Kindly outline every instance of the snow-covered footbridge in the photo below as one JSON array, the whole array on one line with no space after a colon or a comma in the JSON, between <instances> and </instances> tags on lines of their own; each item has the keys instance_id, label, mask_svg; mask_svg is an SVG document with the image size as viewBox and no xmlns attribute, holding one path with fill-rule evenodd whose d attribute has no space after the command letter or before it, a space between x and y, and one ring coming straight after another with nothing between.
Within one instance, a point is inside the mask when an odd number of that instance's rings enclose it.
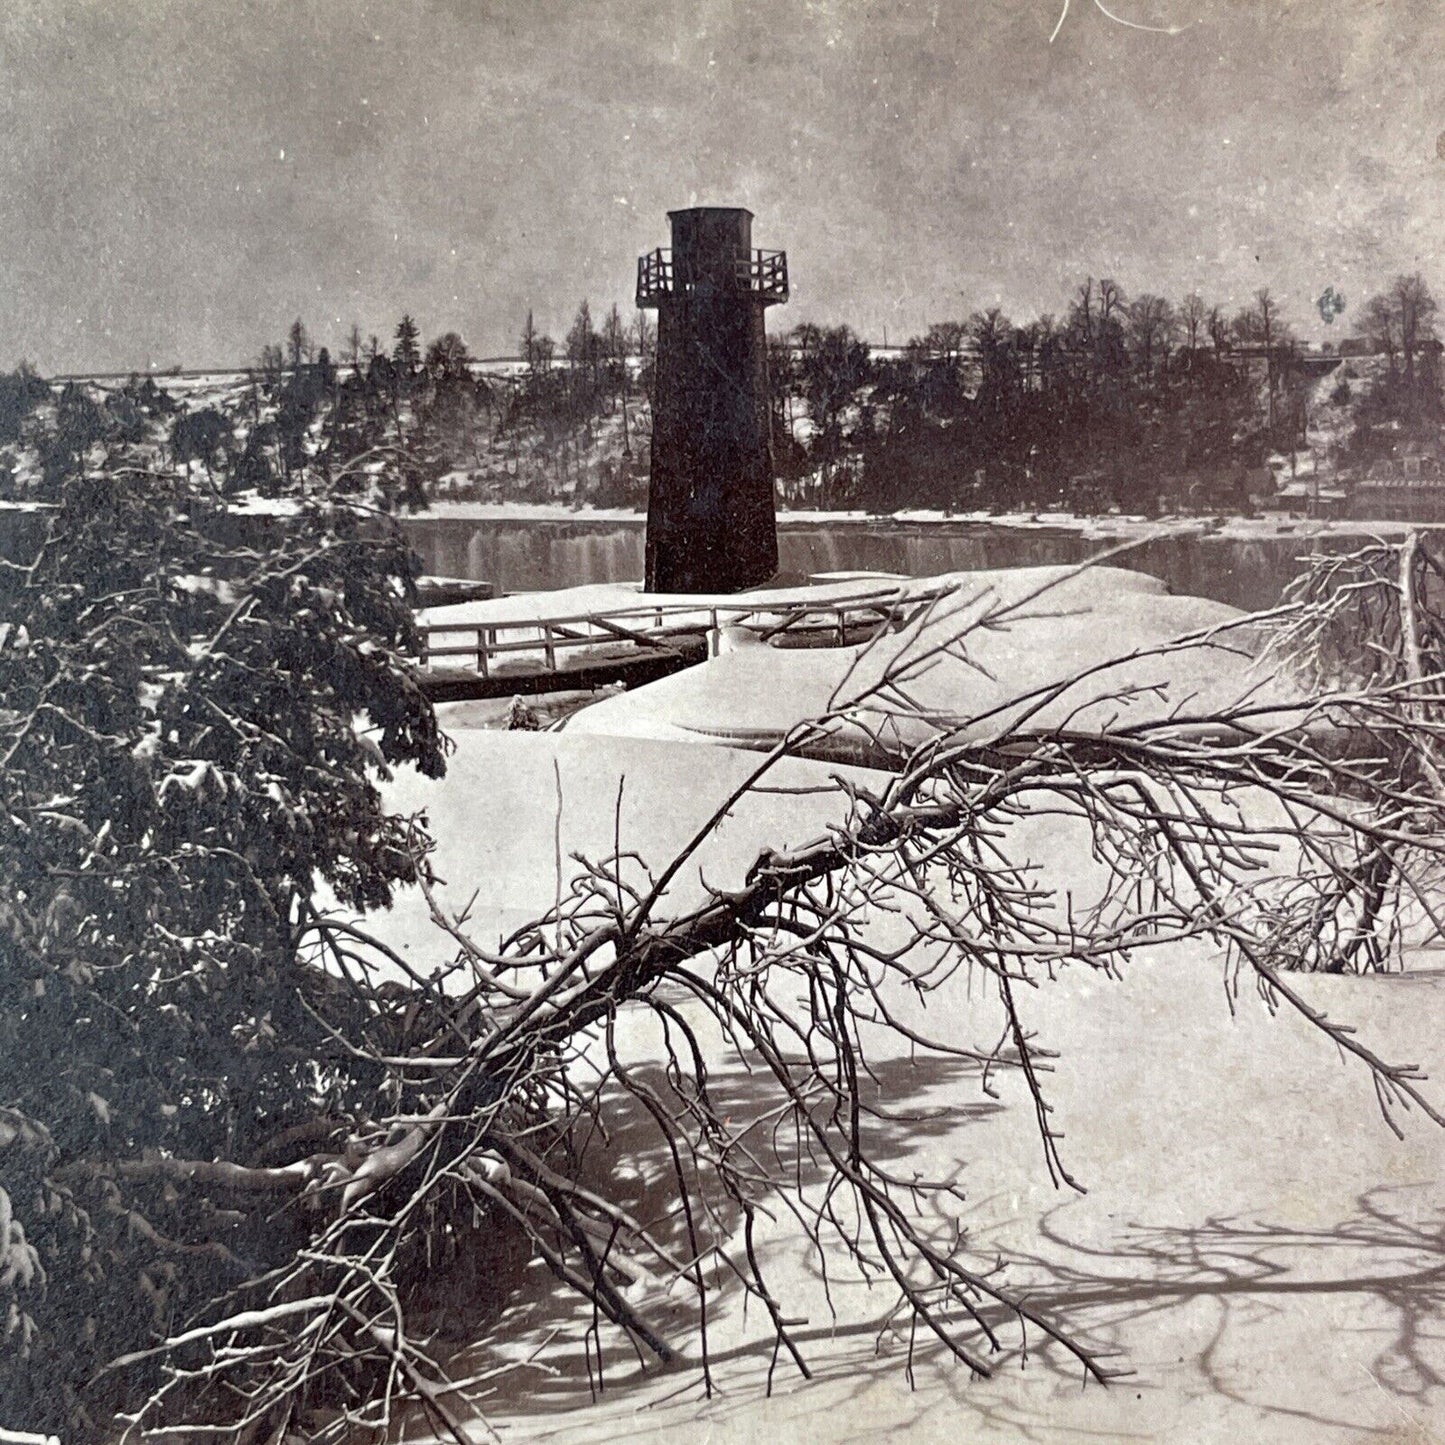
<instances>
[{"instance_id":1,"label":"snow-covered footbridge","mask_svg":"<svg viewBox=\"0 0 1445 1445\"><path fill-rule=\"evenodd\" d=\"M850 574L818 577L807 586L714 595L643 594L637 584L608 584L483 600L427 609L420 614L422 680L429 694L440 701L640 684L705 660L734 638L783 646L853 645L902 624L945 592L952 582Z\"/></svg>"}]
</instances>

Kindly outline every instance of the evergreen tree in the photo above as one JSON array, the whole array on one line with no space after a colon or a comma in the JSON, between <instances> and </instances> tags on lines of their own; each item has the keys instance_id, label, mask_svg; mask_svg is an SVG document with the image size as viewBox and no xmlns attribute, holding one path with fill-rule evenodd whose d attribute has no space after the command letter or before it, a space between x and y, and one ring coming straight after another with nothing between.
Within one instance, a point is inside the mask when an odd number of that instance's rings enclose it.
<instances>
[{"instance_id":1,"label":"evergreen tree","mask_svg":"<svg viewBox=\"0 0 1445 1445\"><path fill-rule=\"evenodd\" d=\"M302 366L310 362L313 354L312 342L302 320L298 317L292 322L287 335L287 360L293 373L299 371Z\"/></svg>"},{"instance_id":2,"label":"evergreen tree","mask_svg":"<svg viewBox=\"0 0 1445 1445\"><path fill-rule=\"evenodd\" d=\"M147 1369L97 1379L97 1369L294 1247L302 1222L227 1191L224 1159L250 1161L300 1121L340 1117L363 1104L369 1075L337 1048L323 1017L351 1007L298 954L318 877L349 907L380 907L412 872L408 823L384 815L375 779L403 759L434 775L442 770L441 737L401 653L414 645L406 545L354 511L304 501L262 550L236 544L205 490L124 450L64 466L43 546L27 566L0 561L0 866L8 883L0 910L0 1388L7 1427L82 1434L147 1388Z\"/></svg>"},{"instance_id":3,"label":"evergreen tree","mask_svg":"<svg viewBox=\"0 0 1445 1445\"><path fill-rule=\"evenodd\" d=\"M406 381L414 377L420 368L421 358L419 347L419 330L412 317L408 313L402 317L395 330L392 359Z\"/></svg>"}]
</instances>

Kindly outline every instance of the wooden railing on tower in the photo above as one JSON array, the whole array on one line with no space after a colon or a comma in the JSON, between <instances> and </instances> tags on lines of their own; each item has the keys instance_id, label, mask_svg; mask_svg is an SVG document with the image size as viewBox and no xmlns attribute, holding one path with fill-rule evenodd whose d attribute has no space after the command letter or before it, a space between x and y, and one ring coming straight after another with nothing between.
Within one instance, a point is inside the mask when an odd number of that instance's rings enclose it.
<instances>
[{"instance_id":1,"label":"wooden railing on tower","mask_svg":"<svg viewBox=\"0 0 1445 1445\"><path fill-rule=\"evenodd\" d=\"M734 276L737 292L763 300L765 305L785 303L789 295L787 260L784 250L741 252L736 259ZM670 248L657 248L638 258L636 301L639 308L654 307L662 300L673 299L690 291L694 282L678 274Z\"/></svg>"}]
</instances>

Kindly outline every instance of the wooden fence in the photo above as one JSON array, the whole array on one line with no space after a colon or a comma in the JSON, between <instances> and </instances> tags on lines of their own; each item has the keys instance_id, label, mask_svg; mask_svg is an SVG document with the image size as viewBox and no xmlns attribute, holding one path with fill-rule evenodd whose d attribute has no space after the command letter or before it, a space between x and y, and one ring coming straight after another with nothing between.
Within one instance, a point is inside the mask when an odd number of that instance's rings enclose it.
<instances>
[{"instance_id":1,"label":"wooden fence","mask_svg":"<svg viewBox=\"0 0 1445 1445\"><path fill-rule=\"evenodd\" d=\"M499 660L523 654L538 658L547 671L560 671L559 657L578 649L595 649L621 643L644 650L667 651L681 638L717 633L722 626L740 626L756 632L760 641L770 642L787 633L800 633L841 646L860 625L871 625L875 632L898 625L935 601L947 587L902 592L897 588L830 600L754 601L646 604L614 610L492 622L429 622L422 625L421 665L471 662L480 676L489 677Z\"/></svg>"}]
</instances>

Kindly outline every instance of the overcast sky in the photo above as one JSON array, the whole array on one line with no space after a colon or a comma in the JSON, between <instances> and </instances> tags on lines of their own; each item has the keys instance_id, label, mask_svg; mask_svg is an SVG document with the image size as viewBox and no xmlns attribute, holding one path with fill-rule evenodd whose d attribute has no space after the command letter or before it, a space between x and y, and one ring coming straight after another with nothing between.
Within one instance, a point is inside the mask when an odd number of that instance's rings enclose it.
<instances>
[{"instance_id":1,"label":"overcast sky","mask_svg":"<svg viewBox=\"0 0 1445 1445\"><path fill-rule=\"evenodd\" d=\"M414 313L426 337L457 329L479 355L512 351L529 305L541 327L562 335L579 301L629 306L636 253L667 242L666 210L691 204L742 204L756 212L755 244L789 250L794 299L770 324L846 321L872 340L900 340L932 321L998 303L1018 319L1064 309L1073 286L1088 273L1177 297L1194 288L1232 307L1268 283L1305 334L1341 335L1369 293L1398 272L1419 270L1444 294L1445 6L1438 0L1104 0L1120 18L1183 30L1171 36L1127 28L1077 0L1051 44L1063 0L176 0L8 0L0 24L0 363L29 357L47 371L247 362L299 313L318 340L337 347L353 323L388 338L400 312ZM1333 284L1351 307L1330 332L1313 315L1313 299Z\"/></svg>"}]
</instances>

